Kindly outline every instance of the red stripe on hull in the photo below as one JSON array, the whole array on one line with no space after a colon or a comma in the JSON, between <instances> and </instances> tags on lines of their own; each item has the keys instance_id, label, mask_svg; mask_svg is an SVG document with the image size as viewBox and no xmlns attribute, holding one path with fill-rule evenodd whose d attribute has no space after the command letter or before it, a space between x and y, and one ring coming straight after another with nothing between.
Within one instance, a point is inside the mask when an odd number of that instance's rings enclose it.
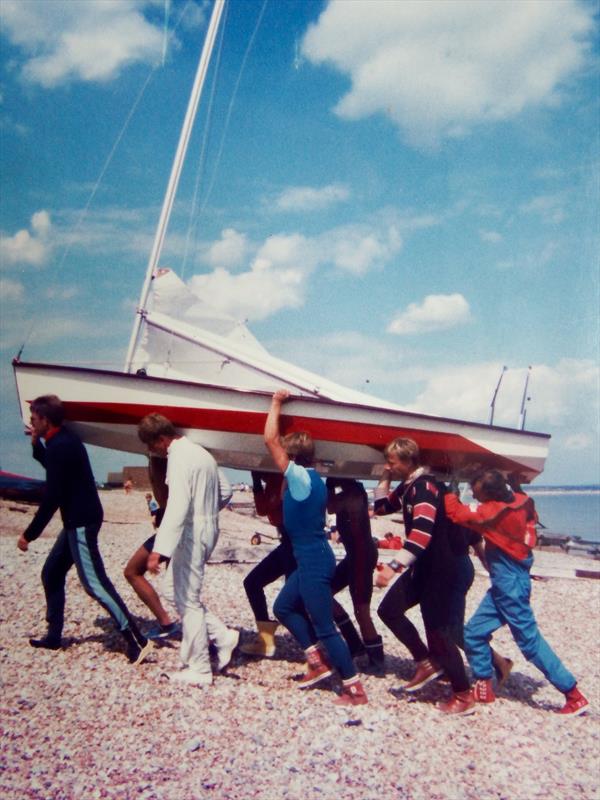
<instances>
[{"instance_id":1,"label":"red stripe on hull","mask_svg":"<svg viewBox=\"0 0 600 800\"><path fill-rule=\"evenodd\" d=\"M282 415L281 420L282 432L308 430L315 440L344 444L370 447L381 452L389 441L398 436L413 437L421 449L424 461L437 470L448 471L463 461L493 462L495 467L510 470L523 469L518 463L493 453L461 435L410 428L385 426L367 423L309 417ZM267 413L146 404L138 404L95 402L72 402L65 402L66 418L75 422L101 423L111 425L135 425L147 414L153 412L164 413L176 427L260 436L263 432Z\"/></svg>"}]
</instances>

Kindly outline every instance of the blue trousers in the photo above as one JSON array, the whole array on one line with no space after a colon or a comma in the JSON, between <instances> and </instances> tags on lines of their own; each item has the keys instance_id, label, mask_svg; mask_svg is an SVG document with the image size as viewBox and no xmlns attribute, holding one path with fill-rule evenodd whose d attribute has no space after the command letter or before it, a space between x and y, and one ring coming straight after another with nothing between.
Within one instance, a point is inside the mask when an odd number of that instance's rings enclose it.
<instances>
[{"instance_id":1,"label":"blue trousers","mask_svg":"<svg viewBox=\"0 0 600 800\"><path fill-rule=\"evenodd\" d=\"M533 562L532 555L523 561L517 561L496 548L488 547L486 553L490 570L491 586L464 631L465 652L476 679L488 679L492 677L493 671L490 642L493 633L504 625L508 625L515 641L525 658L536 666L559 691L566 692L575 687L576 679L565 667L540 633L530 603L531 588L530 569Z\"/></svg>"},{"instance_id":2,"label":"blue trousers","mask_svg":"<svg viewBox=\"0 0 600 800\"><path fill-rule=\"evenodd\" d=\"M273 608L275 616L293 635L304 650L320 641L323 645L332 664L339 672L343 680L356 676L356 670L347 645L336 627L333 616L333 600L331 583L335 568L335 558L329 544L325 541L311 546L308 552L295 552L298 567L289 577L277 597Z\"/></svg>"}]
</instances>

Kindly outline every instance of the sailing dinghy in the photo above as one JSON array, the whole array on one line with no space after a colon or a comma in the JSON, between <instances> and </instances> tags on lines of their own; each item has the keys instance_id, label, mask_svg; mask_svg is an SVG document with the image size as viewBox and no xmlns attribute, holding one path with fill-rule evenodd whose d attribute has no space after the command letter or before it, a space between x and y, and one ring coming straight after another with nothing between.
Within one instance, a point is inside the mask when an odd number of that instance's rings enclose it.
<instances>
[{"instance_id":1,"label":"sailing dinghy","mask_svg":"<svg viewBox=\"0 0 600 800\"><path fill-rule=\"evenodd\" d=\"M399 406L344 387L271 356L243 324L214 309L193 294L171 270L158 269L160 254L203 83L225 0L216 0L187 110L143 286L124 372L26 362L17 357L13 364L21 413L25 424L30 419L29 401L44 393L58 394L65 406L67 424L87 443L126 452L145 452L137 436L137 425L144 415L157 410L172 420L181 432L210 451L220 465L231 468L268 470L275 468L265 450L262 433L272 394L277 388L287 388L292 396L283 408L282 431L308 430L315 440L318 466L323 474L361 479L377 479L383 468L382 450L389 441L398 436L410 437L419 444L424 462L440 476L466 477L476 466L495 467L506 473L517 473L523 482L529 482L542 471L548 451L549 435L405 411Z\"/></svg>"}]
</instances>

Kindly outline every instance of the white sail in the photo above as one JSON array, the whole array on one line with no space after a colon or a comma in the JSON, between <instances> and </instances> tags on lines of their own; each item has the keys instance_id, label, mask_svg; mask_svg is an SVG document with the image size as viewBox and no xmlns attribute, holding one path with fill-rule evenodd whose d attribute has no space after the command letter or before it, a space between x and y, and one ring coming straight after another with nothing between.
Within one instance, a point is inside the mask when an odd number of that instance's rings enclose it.
<instances>
[{"instance_id":1,"label":"white sail","mask_svg":"<svg viewBox=\"0 0 600 800\"><path fill-rule=\"evenodd\" d=\"M153 282L150 310L145 313L144 335L132 361L136 370L143 369L148 376L185 380L231 388L271 392L279 388L286 388L302 396L314 396L340 401L400 410L398 406L341 386L322 377L270 355L243 323L214 308L192 292L172 270L159 270Z\"/></svg>"}]
</instances>

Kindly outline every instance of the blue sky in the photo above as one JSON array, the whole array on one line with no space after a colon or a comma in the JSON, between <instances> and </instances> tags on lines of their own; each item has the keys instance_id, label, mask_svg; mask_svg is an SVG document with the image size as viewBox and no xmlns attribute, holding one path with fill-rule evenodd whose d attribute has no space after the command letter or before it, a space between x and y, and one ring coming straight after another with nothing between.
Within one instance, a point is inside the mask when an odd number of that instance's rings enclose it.
<instances>
[{"instance_id":1,"label":"blue sky","mask_svg":"<svg viewBox=\"0 0 600 800\"><path fill-rule=\"evenodd\" d=\"M552 433L550 456L540 484L598 483L599 475L599 181L598 4L571 0L548 2L471 2L231 0L223 26L202 104L161 262L175 269L196 292L247 324L272 354L413 410L480 421L488 420L490 400L503 366L507 365L496 408L496 423L517 426L527 366L532 365L526 428ZM25 340L23 359L122 367L139 293L211 6L182 0L4 0L0 6L0 116L2 188L0 203L1 467L37 475L19 421L10 362ZM135 458L93 451L97 478Z\"/></svg>"}]
</instances>

